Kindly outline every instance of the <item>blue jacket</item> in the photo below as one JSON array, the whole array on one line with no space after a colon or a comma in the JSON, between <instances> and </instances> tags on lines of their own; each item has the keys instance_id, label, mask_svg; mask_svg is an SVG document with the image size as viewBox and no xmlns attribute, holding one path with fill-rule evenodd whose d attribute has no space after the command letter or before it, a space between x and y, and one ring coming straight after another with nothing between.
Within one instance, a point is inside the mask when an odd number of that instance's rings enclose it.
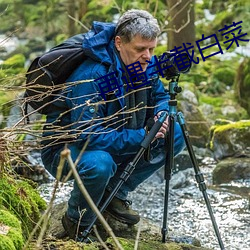
<instances>
[{"instance_id":1,"label":"blue jacket","mask_svg":"<svg viewBox=\"0 0 250 250\"><path fill-rule=\"evenodd\" d=\"M88 150L103 150L115 155L122 155L135 153L140 148L140 144L145 136L145 131L143 127L136 129L128 129L124 127L123 112L125 105L124 94L124 90L117 94L113 100L105 102L100 94L100 88L97 82L93 80L116 71L117 80L121 86L123 83L121 79L123 73L119 70L121 67L121 63L115 52L114 41L113 42L115 28L114 24L108 23L94 22L92 28L85 36L83 43L83 47L88 57L72 74L67 81L69 86L63 92L63 101L57 101L53 110L47 117L47 123L64 129L58 132L45 132L44 136L55 136L63 132L61 138L69 138L80 147L84 145L88 138ZM147 106L153 107L153 116L160 111L164 110L168 111L168 104L169 96L165 91L162 83L158 76L149 81L151 88L147 90L148 100ZM151 70L147 70L147 75L154 71L152 67ZM70 111L63 112L60 110L65 108Z\"/></svg>"}]
</instances>

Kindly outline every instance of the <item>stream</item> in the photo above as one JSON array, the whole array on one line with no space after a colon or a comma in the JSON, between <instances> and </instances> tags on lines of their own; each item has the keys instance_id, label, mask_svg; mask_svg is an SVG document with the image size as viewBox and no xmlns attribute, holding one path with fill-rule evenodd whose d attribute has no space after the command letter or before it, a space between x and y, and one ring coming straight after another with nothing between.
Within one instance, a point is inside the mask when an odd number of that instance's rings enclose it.
<instances>
[{"instance_id":1,"label":"stream","mask_svg":"<svg viewBox=\"0 0 250 250\"><path fill-rule=\"evenodd\" d=\"M203 174L207 188L207 192L219 230L223 242L226 250L250 250L250 202L249 198L250 188L250 180L241 180L232 182L228 184L212 185L212 171L216 164L212 158L207 157L202 160L200 168ZM170 187L168 209L168 224L169 231L179 238L190 237L198 239L203 247L207 247L216 250L220 250L218 242L202 193L197 186L193 168L189 168L174 173L170 181ZM138 210L141 216L146 218L159 227L159 233L162 226L162 221L164 210L165 181L162 177L162 171L158 171L145 182L138 187L136 191L131 193L129 197L133 202L132 208ZM68 182L58 191L55 203L59 203L68 199L72 186L72 182ZM54 182L43 184L39 187L42 197L47 201L49 201Z\"/></svg>"}]
</instances>

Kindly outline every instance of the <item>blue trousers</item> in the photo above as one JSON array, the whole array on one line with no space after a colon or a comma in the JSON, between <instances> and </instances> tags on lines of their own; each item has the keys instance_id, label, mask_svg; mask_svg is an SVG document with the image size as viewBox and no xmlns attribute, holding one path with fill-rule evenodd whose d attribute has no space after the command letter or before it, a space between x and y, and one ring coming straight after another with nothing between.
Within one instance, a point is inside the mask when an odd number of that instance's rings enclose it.
<instances>
[{"instance_id":1,"label":"blue trousers","mask_svg":"<svg viewBox=\"0 0 250 250\"><path fill-rule=\"evenodd\" d=\"M99 150L94 150L92 151L85 151L82 155L77 165L77 170L83 183L96 205L99 204L106 189L110 191L116 186L120 179L120 176L124 169L130 161L132 161L135 155L119 156L112 155L107 152ZM165 162L166 150L164 147L164 139L158 139L153 145L151 152L151 160L146 162L142 156L134 170L126 182L122 185L117 194L116 197L125 200L129 192L135 190L137 186L143 182L157 170L164 166ZM94 215L78 187L77 183L75 182L68 204L68 216L77 222L80 217L80 212L86 209L86 211L81 219L81 226L87 226L92 222ZM57 169L59 162L61 149L53 150L53 146L42 151L42 158L45 168L54 176L56 176ZM174 151L175 156L184 149L185 143L179 124L175 122ZM74 162L82 150L73 143L68 146L71 152L71 156ZM63 171L63 175L67 175L70 168L66 162Z\"/></svg>"}]
</instances>

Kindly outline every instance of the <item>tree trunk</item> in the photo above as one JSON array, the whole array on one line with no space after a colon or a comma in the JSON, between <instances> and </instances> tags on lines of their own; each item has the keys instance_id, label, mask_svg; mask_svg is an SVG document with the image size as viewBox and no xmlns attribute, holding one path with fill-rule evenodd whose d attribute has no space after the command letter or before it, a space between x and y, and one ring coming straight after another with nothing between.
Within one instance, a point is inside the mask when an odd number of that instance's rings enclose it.
<instances>
[{"instance_id":1,"label":"tree trunk","mask_svg":"<svg viewBox=\"0 0 250 250\"><path fill-rule=\"evenodd\" d=\"M176 47L183 46L183 43L190 43L195 46L195 25L194 23L195 19L195 15L194 8L195 0L178 0L180 1L172 0L166 0L169 10L168 43L168 50L174 49L175 45Z\"/></svg>"},{"instance_id":2,"label":"tree trunk","mask_svg":"<svg viewBox=\"0 0 250 250\"><path fill-rule=\"evenodd\" d=\"M67 4L68 13L70 17L69 16L68 27L68 32L69 36L72 36L76 34L76 24L74 19L76 19L76 5L75 0L69 0Z\"/></svg>"},{"instance_id":3,"label":"tree trunk","mask_svg":"<svg viewBox=\"0 0 250 250\"><path fill-rule=\"evenodd\" d=\"M78 16L79 20L81 20L83 16L87 13L87 8L88 10L87 5L87 0L83 0L79 1L79 7Z\"/></svg>"}]
</instances>

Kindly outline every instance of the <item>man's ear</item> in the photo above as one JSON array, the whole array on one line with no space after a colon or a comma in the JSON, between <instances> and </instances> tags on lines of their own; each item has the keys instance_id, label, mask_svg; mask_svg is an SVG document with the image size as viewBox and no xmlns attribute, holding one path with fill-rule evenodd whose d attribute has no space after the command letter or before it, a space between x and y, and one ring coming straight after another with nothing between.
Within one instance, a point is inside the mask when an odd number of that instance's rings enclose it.
<instances>
[{"instance_id":1,"label":"man's ear","mask_svg":"<svg viewBox=\"0 0 250 250\"><path fill-rule=\"evenodd\" d=\"M115 39L115 45L117 50L120 51L122 41L121 40L120 36L116 36Z\"/></svg>"}]
</instances>

